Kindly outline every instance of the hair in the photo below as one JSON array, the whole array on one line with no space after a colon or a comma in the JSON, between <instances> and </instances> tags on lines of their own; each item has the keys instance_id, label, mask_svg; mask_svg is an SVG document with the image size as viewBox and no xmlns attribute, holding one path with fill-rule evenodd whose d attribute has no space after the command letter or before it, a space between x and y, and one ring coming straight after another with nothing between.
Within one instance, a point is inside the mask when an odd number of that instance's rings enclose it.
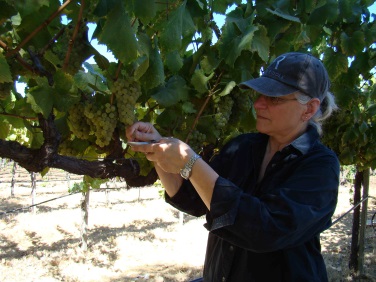
<instances>
[{"instance_id":1,"label":"hair","mask_svg":"<svg viewBox=\"0 0 376 282\"><path fill-rule=\"evenodd\" d=\"M334 111L338 110L338 107L335 101L335 97L334 96L331 92L327 91L322 101L321 101L319 110L316 113L309 121L309 124L314 126L320 135L322 135L323 131L322 129L322 125L325 120L329 118ZM301 92L299 92L295 95L299 103L304 104L306 104L313 98Z\"/></svg>"}]
</instances>

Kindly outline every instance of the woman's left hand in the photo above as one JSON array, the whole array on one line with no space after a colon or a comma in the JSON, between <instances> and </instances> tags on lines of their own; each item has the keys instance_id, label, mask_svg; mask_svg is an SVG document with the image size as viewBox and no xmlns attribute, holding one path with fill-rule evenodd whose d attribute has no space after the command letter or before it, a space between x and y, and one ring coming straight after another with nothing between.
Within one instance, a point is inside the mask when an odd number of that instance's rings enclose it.
<instances>
[{"instance_id":1,"label":"woman's left hand","mask_svg":"<svg viewBox=\"0 0 376 282\"><path fill-rule=\"evenodd\" d=\"M145 153L147 159L155 163L162 169L166 172L171 173L178 174L180 171L195 153L190 147L190 146L178 139L170 137L164 137L157 143L142 145L133 146L132 150Z\"/></svg>"}]
</instances>

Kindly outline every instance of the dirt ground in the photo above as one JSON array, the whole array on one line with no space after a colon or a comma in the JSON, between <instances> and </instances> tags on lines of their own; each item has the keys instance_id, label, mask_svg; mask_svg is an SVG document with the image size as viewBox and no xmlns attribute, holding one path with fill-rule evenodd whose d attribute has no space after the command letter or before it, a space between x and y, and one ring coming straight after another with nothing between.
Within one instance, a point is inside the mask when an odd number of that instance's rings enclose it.
<instances>
[{"instance_id":1,"label":"dirt ground","mask_svg":"<svg viewBox=\"0 0 376 282\"><path fill-rule=\"evenodd\" d=\"M11 197L9 169L12 169L8 166L0 170L0 281L4 282L13 281L23 282L40 281L44 282L67 281L102 281L188 281L201 275L205 252L207 232L203 226L204 218L196 218L185 215L183 225L179 212L166 204L160 196L161 187L157 186L139 188L125 189L125 183L121 182L111 183L109 193L102 191L90 192L89 227L89 245L86 253L80 249L80 205L81 195L77 194L53 200L37 206L35 214L29 209L5 214L1 213L31 205L30 177L19 169L14 190L15 196ZM351 236L352 212L322 234L322 247L329 275L331 281L354 281L349 274L348 266ZM35 204L69 194L67 190L68 185L64 173L60 172L56 179L47 176L43 179L38 177ZM355 281L376 281L376 232L370 225L366 230L365 240L364 277ZM350 200L352 196L350 186L342 186L334 219L338 218L351 208ZM368 210L368 220L376 211L376 200L370 199ZM376 196L376 182L373 176L369 195ZM78 179L70 179L69 186Z\"/></svg>"}]
</instances>

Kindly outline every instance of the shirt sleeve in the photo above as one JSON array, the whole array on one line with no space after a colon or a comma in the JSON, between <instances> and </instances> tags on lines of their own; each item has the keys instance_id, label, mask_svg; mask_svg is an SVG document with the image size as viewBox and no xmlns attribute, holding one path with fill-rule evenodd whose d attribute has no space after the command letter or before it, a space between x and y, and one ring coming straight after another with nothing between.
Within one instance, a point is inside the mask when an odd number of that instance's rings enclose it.
<instances>
[{"instance_id":1,"label":"shirt sleeve","mask_svg":"<svg viewBox=\"0 0 376 282\"><path fill-rule=\"evenodd\" d=\"M245 192L230 181L220 177L215 185L210 211L207 216L206 228L225 240L240 247L256 252L267 252L295 246L305 242L329 227L331 223L331 218L336 207L339 181L339 165L338 160L334 154L325 153L313 153L303 157L300 161L296 161L294 168L287 168L269 176L274 179L266 181L270 184L262 189L262 194L257 197Z\"/></svg>"},{"instance_id":2,"label":"shirt sleeve","mask_svg":"<svg viewBox=\"0 0 376 282\"><path fill-rule=\"evenodd\" d=\"M192 185L189 180L184 180L182 185L178 191L173 197L169 197L169 196L165 191L165 201L177 209L188 214L198 217L204 215L208 211L204 203L201 199L197 192Z\"/></svg>"}]
</instances>

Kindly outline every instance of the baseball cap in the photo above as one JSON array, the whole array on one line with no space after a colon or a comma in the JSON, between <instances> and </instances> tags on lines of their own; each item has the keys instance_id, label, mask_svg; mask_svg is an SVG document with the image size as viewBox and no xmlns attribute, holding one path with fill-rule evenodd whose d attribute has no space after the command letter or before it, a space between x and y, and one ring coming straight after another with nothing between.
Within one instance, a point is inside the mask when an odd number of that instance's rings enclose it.
<instances>
[{"instance_id":1,"label":"baseball cap","mask_svg":"<svg viewBox=\"0 0 376 282\"><path fill-rule=\"evenodd\" d=\"M330 86L330 82L328 74L324 66L320 60L310 54L295 52L291 52L280 55L276 58L259 78L253 79L240 83L239 86L243 88L251 88L262 94L267 96L278 97L290 94L295 92L300 91L313 98L317 98L321 101L323 100Z\"/></svg>"}]
</instances>

